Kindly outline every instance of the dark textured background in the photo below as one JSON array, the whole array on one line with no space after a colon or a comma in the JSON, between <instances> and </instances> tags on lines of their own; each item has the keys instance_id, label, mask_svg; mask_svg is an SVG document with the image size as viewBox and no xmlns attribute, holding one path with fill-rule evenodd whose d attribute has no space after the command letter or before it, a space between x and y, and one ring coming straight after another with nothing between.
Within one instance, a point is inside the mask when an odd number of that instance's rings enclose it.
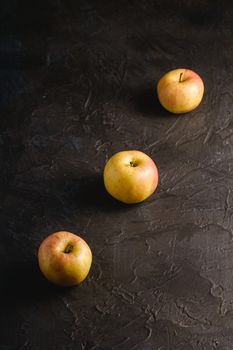
<instances>
[{"instance_id":1,"label":"dark textured background","mask_svg":"<svg viewBox=\"0 0 233 350\"><path fill-rule=\"evenodd\" d=\"M1 304L0 350L188 350L233 349L233 176L233 5L223 1L177 0L94 1L88 0L26 1L8 0L1 4L0 75L1 89L0 146L0 209ZM69 230L82 236L92 248L94 259L91 271L86 281L78 287L67 289L56 288L45 281L38 270L36 254L40 242L50 233L60 229ZM139 205L124 205L113 200L105 192L102 182L102 172L105 163L113 153L127 149L140 149L150 155L158 165L160 176L159 188L150 199ZM178 67L189 67L201 75L206 87L204 99L198 109L184 116L173 116L161 108L156 98L156 82L165 72Z\"/></svg>"}]
</instances>

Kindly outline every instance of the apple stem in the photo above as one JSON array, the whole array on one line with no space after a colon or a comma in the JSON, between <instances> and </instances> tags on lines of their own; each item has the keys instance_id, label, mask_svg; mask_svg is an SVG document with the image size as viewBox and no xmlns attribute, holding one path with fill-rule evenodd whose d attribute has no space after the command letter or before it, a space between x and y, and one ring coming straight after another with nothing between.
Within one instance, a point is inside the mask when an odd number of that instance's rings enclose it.
<instances>
[{"instance_id":1,"label":"apple stem","mask_svg":"<svg viewBox=\"0 0 233 350\"><path fill-rule=\"evenodd\" d=\"M130 166L132 167L136 167L137 165L137 163L133 161L130 161Z\"/></svg>"},{"instance_id":2,"label":"apple stem","mask_svg":"<svg viewBox=\"0 0 233 350\"><path fill-rule=\"evenodd\" d=\"M180 72L179 82L182 82L181 78L182 80L183 71L181 74Z\"/></svg>"},{"instance_id":3,"label":"apple stem","mask_svg":"<svg viewBox=\"0 0 233 350\"><path fill-rule=\"evenodd\" d=\"M69 254L71 251L72 253L73 247L71 244L66 244L68 245L65 247L64 253Z\"/></svg>"}]
</instances>

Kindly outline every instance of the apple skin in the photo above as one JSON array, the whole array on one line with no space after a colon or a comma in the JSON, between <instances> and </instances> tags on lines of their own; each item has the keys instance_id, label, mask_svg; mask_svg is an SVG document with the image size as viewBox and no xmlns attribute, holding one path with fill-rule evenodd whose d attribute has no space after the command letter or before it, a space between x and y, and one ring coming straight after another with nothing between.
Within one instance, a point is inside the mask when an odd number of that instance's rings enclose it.
<instances>
[{"instance_id":1,"label":"apple skin","mask_svg":"<svg viewBox=\"0 0 233 350\"><path fill-rule=\"evenodd\" d=\"M165 74L159 81L157 85L157 92L159 100L162 106L169 111L176 114L186 113L193 110L199 105L202 100L204 92L204 85L202 80L200 76L191 70L187 69L175 69Z\"/></svg>"},{"instance_id":2,"label":"apple skin","mask_svg":"<svg viewBox=\"0 0 233 350\"><path fill-rule=\"evenodd\" d=\"M117 153L110 158L104 168L104 181L105 187L109 194L120 201L129 204L142 202L154 192L158 184L158 170L153 160L143 152L136 150L130 150L128 151L122 151Z\"/></svg>"},{"instance_id":3,"label":"apple skin","mask_svg":"<svg viewBox=\"0 0 233 350\"><path fill-rule=\"evenodd\" d=\"M43 274L50 282L63 287L76 285L82 282L88 274L92 263L92 253L90 248L86 242L80 237L70 232L64 231L59 231L48 236L41 244L38 251L38 260L40 269Z\"/></svg>"}]
</instances>

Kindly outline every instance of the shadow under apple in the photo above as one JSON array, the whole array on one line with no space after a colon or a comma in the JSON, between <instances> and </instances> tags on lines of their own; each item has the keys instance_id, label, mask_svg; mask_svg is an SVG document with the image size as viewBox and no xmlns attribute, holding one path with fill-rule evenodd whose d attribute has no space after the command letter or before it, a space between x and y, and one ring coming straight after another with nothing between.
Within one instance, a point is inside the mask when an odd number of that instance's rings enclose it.
<instances>
[{"instance_id":1,"label":"shadow under apple","mask_svg":"<svg viewBox=\"0 0 233 350\"><path fill-rule=\"evenodd\" d=\"M174 115L163 108L158 99L156 89L154 86L145 86L139 89L138 90L134 95L134 98L135 106L138 111L146 116L149 116L155 118L166 117L170 117L168 118L174 117Z\"/></svg>"},{"instance_id":2,"label":"shadow under apple","mask_svg":"<svg viewBox=\"0 0 233 350\"><path fill-rule=\"evenodd\" d=\"M109 213L109 212L130 210L134 206L130 206L118 201L108 194L104 186L102 174L92 174L82 177L78 179L71 174L65 177L61 176L57 182L52 188L49 195L49 200L51 203L51 205L56 205L56 198L60 198L59 202L62 203L63 207L69 208L71 210L86 211L93 210L99 213L99 211Z\"/></svg>"},{"instance_id":3,"label":"shadow under apple","mask_svg":"<svg viewBox=\"0 0 233 350\"><path fill-rule=\"evenodd\" d=\"M54 285L47 281L42 274L39 269L36 257L33 257L29 260L24 262L20 261L13 261L9 262L1 274L4 282L1 286L1 295L5 301L9 301L14 304L18 305L18 303L23 304L23 303L30 304L34 303L37 300L48 300L48 298L53 298L55 293L62 292L62 288Z\"/></svg>"}]
</instances>

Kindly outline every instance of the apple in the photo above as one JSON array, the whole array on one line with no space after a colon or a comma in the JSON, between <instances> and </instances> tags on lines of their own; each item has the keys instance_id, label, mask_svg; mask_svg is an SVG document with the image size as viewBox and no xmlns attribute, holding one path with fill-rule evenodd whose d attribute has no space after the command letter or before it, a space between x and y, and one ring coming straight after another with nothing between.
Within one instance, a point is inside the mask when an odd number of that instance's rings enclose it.
<instances>
[{"instance_id":1,"label":"apple","mask_svg":"<svg viewBox=\"0 0 233 350\"><path fill-rule=\"evenodd\" d=\"M126 151L122 151L115 154L109 159L104 168L104 182L107 192L118 200L128 204L131 203L137 203L141 202L150 196L155 190L158 184L158 170L153 160L149 156L142 152L137 150L130 150Z\"/></svg>"},{"instance_id":2,"label":"apple","mask_svg":"<svg viewBox=\"0 0 233 350\"><path fill-rule=\"evenodd\" d=\"M49 281L61 286L73 286L82 282L88 274L92 263L92 253L90 248L86 242L80 237L70 232L64 231L59 231L48 236L41 244L38 251L38 258L40 270Z\"/></svg>"},{"instance_id":3,"label":"apple","mask_svg":"<svg viewBox=\"0 0 233 350\"><path fill-rule=\"evenodd\" d=\"M191 70L187 69L175 69L165 74L159 81L157 85L157 92L159 100L162 106L169 111L176 114L185 113L191 111L197 107L200 103L203 97L204 91L204 85L202 80L200 76L196 73Z\"/></svg>"}]
</instances>

